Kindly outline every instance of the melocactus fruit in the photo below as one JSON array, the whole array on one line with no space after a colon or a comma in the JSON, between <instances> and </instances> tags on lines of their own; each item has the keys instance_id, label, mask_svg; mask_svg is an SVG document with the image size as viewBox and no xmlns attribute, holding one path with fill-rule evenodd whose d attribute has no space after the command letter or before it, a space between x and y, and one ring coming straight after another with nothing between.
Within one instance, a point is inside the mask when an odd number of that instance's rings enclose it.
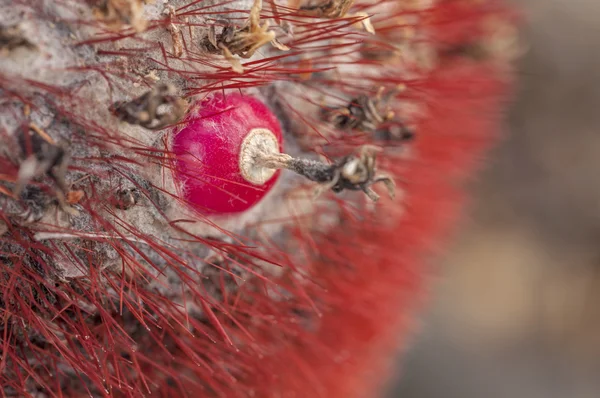
<instances>
[{"instance_id":1,"label":"melocactus fruit","mask_svg":"<svg viewBox=\"0 0 600 398\"><path fill-rule=\"evenodd\" d=\"M279 175L279 171L262 167L253 163L256 152L279 153L282 149L282 136L279 121L267 106L255 97L238 94L216 94L198 103L192 110L184 127L173 134L172 150L176 158L174 176L183 197L193 209L204 214L231 214L246 211L259 202L275 184Z\"/></svg>"}]
</instances>

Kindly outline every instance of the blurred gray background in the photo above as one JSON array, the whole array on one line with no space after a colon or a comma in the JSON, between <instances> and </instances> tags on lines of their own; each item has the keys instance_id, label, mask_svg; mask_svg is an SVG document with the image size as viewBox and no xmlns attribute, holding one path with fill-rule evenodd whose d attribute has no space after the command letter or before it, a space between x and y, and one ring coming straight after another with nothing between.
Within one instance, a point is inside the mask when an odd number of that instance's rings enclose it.
<instances>
[{"instance_id":1,"label":"blurred gray background","mask_svg":"<svg viewBox=\"0 0 600 398\"><path fill-rule=\"evenodd\" d=\"M514 0L524 11L528 22L522 29L522 37L529 49L518 65L520 80L516 98L507 116L505 141L495 150L485 170L471 187L475 197L464 220L460 233L442 264L429 311L422 319L422 329L408 354L399 366L399 379L390 387L387 398L600 398L600 182L600 13L600 0Z\"/></svg>"}]
</instances>

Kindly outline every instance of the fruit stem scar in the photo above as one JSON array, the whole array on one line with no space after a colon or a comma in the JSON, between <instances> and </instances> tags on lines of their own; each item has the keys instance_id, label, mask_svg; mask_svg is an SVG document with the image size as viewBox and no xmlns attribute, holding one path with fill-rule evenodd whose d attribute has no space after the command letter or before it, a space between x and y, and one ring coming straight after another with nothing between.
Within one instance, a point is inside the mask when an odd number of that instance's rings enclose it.
<instances>
[{"instance_id":1,"label":"fruit stem scar","mask_svg":"<svg viewBox=\"0 0 600 398\"><path fill-rule=\"evenodd\" d=\"M266 167L261 160L270 156L282 155L279 150L279 144L275 135L269 130L265 128L255 128L246 136L242 143L239 158L240 171L244 179L253 184L258 185L262 185L268 181L275 173L277 169Z\"/></svg>"}]
</instances>

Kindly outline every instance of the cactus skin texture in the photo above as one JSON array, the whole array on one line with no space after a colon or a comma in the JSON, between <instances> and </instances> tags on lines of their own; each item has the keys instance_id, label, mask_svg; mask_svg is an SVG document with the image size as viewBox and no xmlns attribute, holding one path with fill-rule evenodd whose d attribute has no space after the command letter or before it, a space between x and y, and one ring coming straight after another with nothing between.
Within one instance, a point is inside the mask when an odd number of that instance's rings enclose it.
<instances>
[{"instance_id":1,"label":"cactus skin texture","mask_svg":"<svg viewBox=\"0 0 600 398\"><path fill-rule=\"evenodd\" d=\"M487 149L496 141L501 111L511 84L511 62L515 54L515 15L496 0L272 1L0 0L0 391L6 396L59 397L102 396L127 397L372 397L382 385L396 353L412 330L411 319L423 304L430 257L438 252L462 208L461 184L476 171ZM244 197L258 185L218 172L246 167L239 154L245 125L271 129L277 143L267 151L260 139L247 159L253 166L276 170L257 196ZM226 112L237 115L249 102L255 111L239 119L244 129L233 131ZM187 150L205 138L182 134L199 125L211 140L202 150ZM201 166L188 168L182 178L181 163L192 152ZM210 151L216 141L231 144L221 157ZM228 194L240 198L244 205L223 203ZM223 98L232 99L231 106L219 114ZM203 183L193 189L190 177ZM198 207L219 207L205 212Z\"/></svg>"}]
</instances>

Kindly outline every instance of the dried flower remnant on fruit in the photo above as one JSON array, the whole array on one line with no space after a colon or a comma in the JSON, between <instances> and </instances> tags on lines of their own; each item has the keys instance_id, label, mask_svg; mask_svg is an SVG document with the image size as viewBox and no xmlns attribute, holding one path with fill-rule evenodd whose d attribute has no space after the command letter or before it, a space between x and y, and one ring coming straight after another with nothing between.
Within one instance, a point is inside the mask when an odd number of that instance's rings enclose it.
<instances>
[{"instance_id":1,"label":"dried flower remnant on fruit","mask_svg":"<svg viewBox=\"0 0 600 398\"><path fill-rule=\"evenodd\" d=\"M176 94L176 90L172 85L166 84L157 84L153 89L130 101L122 101L114 103L110 108L111 112L122 121L131 124L139 125L148 129L155 130L159 130L169 125L177 123L185 114L188 108L187 102Z\"/></svg>"},{"instance_id":2,"label":"dried flower remnant on fruit","mask_svg":"<svg viewBox=\"0 0 600 398\"><path fill-rule=\"evenodd\" d=\"M142 0L102 0L98 6L94 10L95 16L111 29L117 30L130 25L135 31L140 32L144 31L147 25L147 21L143 19L143 4Z\"/></svg>"},{"instance_id":3,"label":"dried flower remnant on fruit","mask_svg":"<svg viewBox=\"0 0 600 398\"><path fill-rule=\"evenodd\" d=\"M21 28L17 25L13 25L11 26L0 26L0 56L5 56L12 51L18 48L34 49L37 47L32 43L25 37L24 33Z\"/></svg>"},{"instance_id":4,"label":"dried flower remnant on fruit","mask_svg":"<svg viewBox=\"0 0 600 398\"><path fill-rule=\"evenodd\" d=\"M278 41L275 32L270 30L268 22L260 26L260 12L262 8L262 0L255 0L250 12L249 20L240 28L227 22L220 34L216 34L216 28L213 24L209 29L208 35L205 39L203 44L208 51L214 53L221 53L230 63L234 71L242 74L244 70L240 62L235 56L236 55L246 59L252 57L259 48L268 43L279 50L286 51L290 49Z\"/></svg>"},{"instance_id":5,"label":"dried flower remnant on fruit","mask_svg":"<svg viewBox=\"0 0 600 398\"><path fill-rule=\"evenodd\" d=\"M360 151L359 156L351 155L343 157L332 164L328 164L310 159L298 159L285 154L266 154L257 159L258 163L267 168L278 169L288 169L310 180L320 184L315 193L316 197L326 190L330 189L337 193L347 190L364 192L371 200L378 201L379 195L372 190L372 185L382 182L386 187L390 197L395 198L395 184L392 178L385 174L377 174L375 153L381 149L371 146L363 146Z\"/></svg>"},{"instance_id":6,"label":"dried flower remnant on fruit","mask_svg":"<svg viewBox=\"0 0 600 398\"><path fill-rule=\"evenodd\" d=\"M360 23L367 32L374 34L375 32L374 28L370 21L368 14L362 12L351 14L347 13L354 3L354 0L290 0L290 8L297 9L303 14L307 16L312 16L321 18L334 19L349 17L362 18Z\"/></svg>"}]
</instances>

